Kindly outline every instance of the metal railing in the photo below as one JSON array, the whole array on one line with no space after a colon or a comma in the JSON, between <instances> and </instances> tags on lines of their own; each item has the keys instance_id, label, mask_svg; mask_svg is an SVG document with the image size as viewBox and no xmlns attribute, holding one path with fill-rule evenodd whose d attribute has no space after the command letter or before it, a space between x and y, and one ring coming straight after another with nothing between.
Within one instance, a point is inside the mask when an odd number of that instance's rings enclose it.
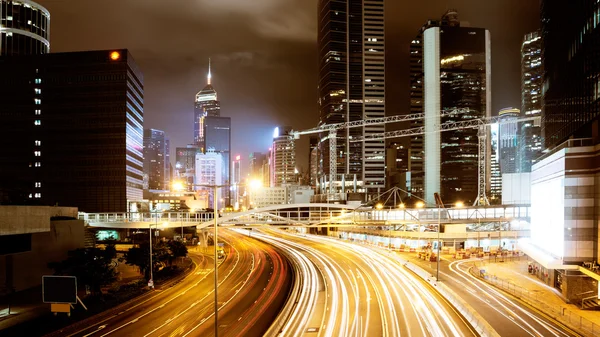
<instances>
[{"instance_id":1,"label":"metal railing","mask_svg":"<svg viewBox=\"0 0 600 337\"><path fill-rule=\"evenodd\" d=\"M548 305L543 299L546 295L530 291L507 280L499 278L492 274L487 274L486 278L480 275L480 269L474 264L469 269L471 274L498 288L503 290L535 307L554 319L563 323L586 336L600 336L600 325L596 324L566 308L554 305Z\"/></svg>"}]
</instances>

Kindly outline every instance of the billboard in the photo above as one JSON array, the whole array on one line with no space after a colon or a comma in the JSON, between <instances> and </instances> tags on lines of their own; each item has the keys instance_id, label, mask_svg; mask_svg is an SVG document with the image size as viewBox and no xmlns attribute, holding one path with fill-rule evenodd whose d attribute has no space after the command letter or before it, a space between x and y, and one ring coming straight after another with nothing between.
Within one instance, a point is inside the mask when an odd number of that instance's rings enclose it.
<instances>
[{"instance_id":1,"label":"billboard","mask_svg":"<svg viewBox=\"0 0 600 337\"><path fill-rule=\"evenodd\" d=\"M62 303L77 304L77 280L75 276L46 276L42 276L42 294L44 303Z\"/></svg>"}]
</instances>

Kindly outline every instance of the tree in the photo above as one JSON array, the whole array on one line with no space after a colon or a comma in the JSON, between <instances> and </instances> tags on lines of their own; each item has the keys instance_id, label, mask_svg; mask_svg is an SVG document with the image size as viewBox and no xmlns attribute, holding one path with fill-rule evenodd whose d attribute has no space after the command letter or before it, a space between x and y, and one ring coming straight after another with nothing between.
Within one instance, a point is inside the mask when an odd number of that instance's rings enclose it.
<instances>
[{"instance_id":1,"label":"tree","mask_svg":"<svg viewBox=\"0 0 600 337\"><path fill-rule=\"evenodd\" d=\"M187 248L183 243L184 242L173 240L171 240L167 242L167 247L168 245L171 254L171 258L169 262L171 265L173 261L173 260L179 257L186 257L188 253L188 249Z\"/></svg>"},{"instance_id":2,"label":"tree","mask_svg":"<svg viewBox=\"0 0 600 337\"><path fill-rule=\"evenodd\" d=\"M161 241L153 244L152 254L153 273L159 270L166 264L171 265L174 260L178 257L187 256L187 247L180 241L171 240L165 243ZM150 279L149 258L149 247L148 242L144 242L137 247L132 247L124 255L124 259L128 265L137 266L148 281Z\"/></svg>"},{"instance_id":3,"label":"tree","mask_svg":"<svg viewBox=\"0 0 600 337\"><path fill-rule=\"evenodd\" d=\"M48 264L48 267L54 270L56 275L68 275L77 277L77 283L89 286L92 294L97 294L101 292L101 287L110 284L116 280L116 273L112 259L113 257L112 252L97 248L80 248L68 252L68 258L60 262L52 262Z\"/></svg>"}]
</instances>

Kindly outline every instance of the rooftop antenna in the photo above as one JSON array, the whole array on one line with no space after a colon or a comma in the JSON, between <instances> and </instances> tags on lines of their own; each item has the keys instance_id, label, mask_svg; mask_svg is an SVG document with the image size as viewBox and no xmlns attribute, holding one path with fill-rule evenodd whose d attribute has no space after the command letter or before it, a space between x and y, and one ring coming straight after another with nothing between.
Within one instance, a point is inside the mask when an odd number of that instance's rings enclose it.
<instances>
[{"instance_id":1,"label":"rooftop antenna","mask_svg":"<svg viewBox=\"0 0 600 337\"><path fill-rule=\"evenodd\" d=\"M207 84L210 85L211 85L211 77L212 79L211 72L211 60L209 57L209 63L207 79Z\"/></svg>"}]
</instances>

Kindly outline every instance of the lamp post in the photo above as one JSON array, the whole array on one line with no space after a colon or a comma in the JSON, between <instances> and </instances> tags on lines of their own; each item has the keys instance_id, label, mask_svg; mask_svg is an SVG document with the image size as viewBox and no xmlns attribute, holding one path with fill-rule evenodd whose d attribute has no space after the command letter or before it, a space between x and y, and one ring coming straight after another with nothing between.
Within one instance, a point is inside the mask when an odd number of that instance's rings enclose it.
<instances>
[{"instance_id":1,"label":"lamp post","mask_svg":"<svg viewBox=\"0 0 600 337\"><path fill-rule=\"evenodd\" d=\"M149 251L150 263L149 267L150 269L150 273L149 286L154 289L153 275L153 271L152 250L152 230L151 226L152 224L150 222L149 227ZM158 212L155 208L155 224L158 229Z\"/></svg>"}]
</instances>

